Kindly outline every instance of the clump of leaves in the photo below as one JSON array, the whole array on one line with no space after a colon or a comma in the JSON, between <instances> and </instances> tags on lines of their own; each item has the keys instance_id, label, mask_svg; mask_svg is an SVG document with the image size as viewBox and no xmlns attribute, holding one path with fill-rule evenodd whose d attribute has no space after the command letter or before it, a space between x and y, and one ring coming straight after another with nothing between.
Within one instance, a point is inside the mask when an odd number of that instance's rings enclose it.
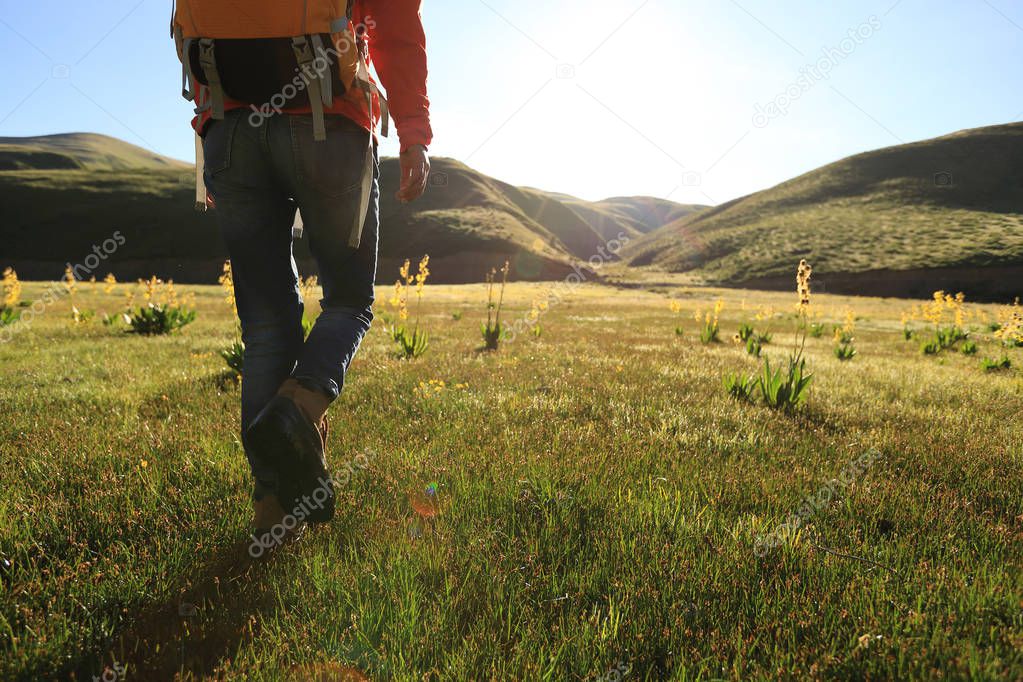
<instances>
[{"instance_id":1,"label":"clump of leaves","mask_svg":"<svg viewBox=\"0 0 1023 682\"><path fill-rule=\"evenodd\" d=\"M787 368L780 367L772 370L769 358L765 358L763 370L759 379L759 386L765 402L769 407L789 411L799 408L806 400L808 396L808 388L812 380L812 374L807 373L805 360L800 354L789 356Z\"/></svg>"},{"instance_id":2,"label":"clump of leaves","mask_svg":"<svg viewBox=\"0 0 1023 682\"><path fill-rule=\"evenodd\" d=\"M847 361L852 359L858 354L853 345L855 326L855 316L852 310L848 310L846 314L844 324L840 327L835 327L835 342L834 353L835 357L841 361Z\"/></svg>"},{"instance_id":3,"label":"clump of leaves","mask_svg":"<svg viewBox=\"0 0 1023 682\"><path fill-rule=\"evenodd\" d=\"M481 333L484 343L484 350L495 351L499 348L500 341L506 336L506 331L501 325L500 317L510 264L507 260L500 271L502 278L496 305L494 296L495 282L498 272L496 268L492 268L486 275L486 283L488 291L487 314L487 321L481 324Z\"/></svg>"},{"instance_id":4,"label":"clump of leaves","mask_svg":"<svg viewBox=\"0 0 1023 682\"><path fill-rule=\"evenodd\" d=\"M748 341L754 334L754 328L751 324L747 323L742 323L738 330L738 336L740 340L744 343Z\"/></svg>"},{"instance_id":5,"label":"clump of leaves","mask_svg":"<svg viewBox=\"0 0 1023 682\"><path fill-rule=\"evenodd\" d=\"M219 354L224 360L230 370L234 373L235 377L239 377L242 375L244 366L244 345L240 340L236 340L229 347L220 350Z\"/></svg>"},{"instance_id":6,"label":"clump of leaves","mask_svg":"<svg viewBox=\"0 0 1023 682\"><path fill-rule=\"evenodd\" d=\"M813 338L821 338L825 331L826 327L824 323L816 322L810 324L809 329L809 336Z\"/></svg>"},{"instance_id":7,"label":"clump of leaves","mask_svg":"<svg viewBox=\"0 0 1023 682\"><path fill-rule=\"evenodd\" d=\"M1006 356L1004 355L1000 358L996 359L986 358L982 359L981 364L982 369L986 372L1004 371L1012 368L1011 360Z\"/></svg>"},{"instance_id":8,"label":"clump of leaves","mask_svg":"<svg viewBox=\"0 0 1023 682\"><path fill-rule=\"evenodd\" d=\"M748 354L758 358L761 356L762 350L762 342L759 336L753 335L746 339L745 346Z\"/></svg>"},{"instance_id":9,"label":"clump of leaves","mask_svg":"<svg viewBox=\"0 0 1023 682\"><path fill-rule=\"evenodd\" d=\"M960 352L965 355L971 356L976 354L978 351L978 345L976 342L967 340L969 341L964 342L960 349Z\"/></svg>"},{"instance_id":10,"label":"clump of leaves","mask_svg":"<svg viewBox=\"0 0 1023 682\"><path fill-rule=\"evenodd\" d=\"M145 336L164 335L175 332L193 322L197 316L196 311L181 305L177 306L150 303L146 306L140 308L129 314L130 332Z\"/></svg>"},{"instance_id":11,"label":"clump of leaves","mask_svg":"<svg viewBox=\"0 0 1023 682\"><path fill-rule=\"evenodd\" d=\"M726 375L723 380L723 384L726 391L731 398L744 402L753 402L755 393L758 386L758 378L754 375L745 376L738 373Z\"/></svg>"},{"instance_id":12,"label":"clump of leaves","mask_svg":"<svg viewBox=\"0 0 1023 682\"><path fill-rule=\"evenodd\" d=\"M841 361L847 361L853 359L858 353L851 342L847 343L840 343L834 347L834 356Z\"/></svg>"}]
</instances>

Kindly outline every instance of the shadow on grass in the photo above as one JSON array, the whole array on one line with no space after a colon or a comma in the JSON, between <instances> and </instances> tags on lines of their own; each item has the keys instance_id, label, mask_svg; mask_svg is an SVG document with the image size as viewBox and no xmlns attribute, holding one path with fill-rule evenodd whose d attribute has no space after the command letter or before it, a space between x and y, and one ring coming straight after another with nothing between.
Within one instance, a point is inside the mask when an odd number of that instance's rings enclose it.
<instances>
[{"instance_id":1,"label":"shadow on grass","mask_svg":"<svg viewBox=\"0 0 1023 682\"><path fill-rule=\"evenodd\" d=\"M249 554L250 540L225 548L200 566L192 576L185 578L173 595L142 610L123 631L113 636L107 645L105 654L88 656L77 662L68 673L72 679L89 680L112 661L117 665L127 665L127 676L149 680L202 678L214 674L222 659L235 651L244 640L252 637L258 627L258 614L273 607L271 595L261 589L264 579L279 560L276 552L258 560Z\"/></svg>"}]
</instances>

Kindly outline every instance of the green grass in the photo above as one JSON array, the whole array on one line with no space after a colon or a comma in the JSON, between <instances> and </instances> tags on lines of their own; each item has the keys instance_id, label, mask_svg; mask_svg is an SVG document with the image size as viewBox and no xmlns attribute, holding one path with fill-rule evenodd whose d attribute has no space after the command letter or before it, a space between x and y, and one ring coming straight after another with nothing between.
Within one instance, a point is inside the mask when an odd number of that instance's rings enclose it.
<instances>
[{"instance_id":1,"label":"green grass","mask_svg":"<svg viewBox=\"0 0 1023 682\"><path fill-rule=\"evenodd\" d=\"M372 329L351 369L345 394L332 410L330 458L337 468L368 449L371 463L340 490L338 519L263 562L247 559L248 473L238 440L238 394L218 353L234 340L234 325L219 289L178 287L197 294L198 320L174 336L142 338L93 323L71 327L67 301L57 303L0 350L0 679L99 675L105 665L126 665L128 679L200 678L274 680L359 670L373 679L599 679L621 664L630 670L624 679L929 678L1019 679L1023 674L1023 390L1021 349L1010 349L1014 370L986 375L975 358L954 354L927 358L903 338L899 316L908 302L818 297L822 321L834 324L849 306L858 314L855 363L835 360L830 338L807 340L807 359L814 376L807 407L790 415L731 399L721 384L725 373L754 374L760 362L728 340L754 309L790 309L794 295L673 288L684 318L722 298L722 344L704 345L692 334L679 338L664 294L583 286L542 316L543 336L520 335L497 353L480 353L476 320L452 321L452 308L478 318L485 314L485 286L426 287L423 324L432 337L429 352L417 361L400 361L382 325ZM881 455L793 535L771 535L829 481L871 451ZM107 296L83 283L76 303L98 313L120 311L125 289ZM507 288L505 320L525 316L540 287L515 283ZM786 316L771 323L775 341L763 353L781 362L791 342ZM437 517L423 517L422 491L435 481ZM979 328L972 336L985 356L1004 352ZM781 546L757 553L763 537L781 537ZM28 284L24 298L39 297L43 285Z\"/></svg>"}]
</instances>

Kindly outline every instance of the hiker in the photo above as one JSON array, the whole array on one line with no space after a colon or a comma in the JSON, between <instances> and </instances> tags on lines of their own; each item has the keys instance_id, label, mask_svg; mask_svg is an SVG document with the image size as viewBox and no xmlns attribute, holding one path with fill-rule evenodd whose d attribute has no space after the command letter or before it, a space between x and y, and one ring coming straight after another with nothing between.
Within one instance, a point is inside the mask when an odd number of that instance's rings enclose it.
<instances>
[{"instance_id":1,"label":"hiker","mask_svg":"<svg viewBox=\"0 0 1023 682\"><path fill-rule=\"evenodd\" d=\"M334 490L326 467L327 409L343 388L346 371L372 322L379 222L379 172L375 128L387 135L389 113L394 118L400 142L400 202L412 202L424 193L430 168L427 150L432 138L426 85L427 63L419 0L308 0L304 3L250 0L241 5L230 0L178 0L171 28L183 69L183 95L196 103L197 209L214 208L229 252L245 351L241 395L242 440L254 478L255 538L261 541L277 530L330 521L334 514ZM323 290L322 311L307 338L303 339L303 307L291 242L306 233ZM368 72L372 62L390 100L386 101Z\"/></svg>"}]
</instances>

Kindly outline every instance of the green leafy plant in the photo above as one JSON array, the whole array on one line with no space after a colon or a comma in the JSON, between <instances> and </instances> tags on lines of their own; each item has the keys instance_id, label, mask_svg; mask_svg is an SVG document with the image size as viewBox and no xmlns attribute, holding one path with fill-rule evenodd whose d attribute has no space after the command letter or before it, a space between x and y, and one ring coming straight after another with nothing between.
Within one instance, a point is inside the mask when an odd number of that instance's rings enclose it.
<instances>
[{"instance_id":1,"label":"green leafy plant","mask_svg":"<svg viewBox=\"0 0 1023 682\"><path fill-rule=\"evenodd\" d=\"M1012 368L1011 360L1008 357L1003 355L1001 358L997 359L986 358L982 359L981 364L982 369L986 372L1004 371Z\"/></svg>"},{"instance_id":2,"label":"green leafy plant","mask_svg":"<svg viewBox=\"0 0 1023 682\"><path fill-rule=\"evenodd\" d=\"M87 324L95 318L96 314L95 310L89 309L80 309L76 306L73 306L71 316L73 324Z\"/></svg>"},{"instance_id":3,"label":"green leafy plant","mask_svg":"<svg viewBox=\"0 0 1023 682\"><path fill-rule=\"evenodd\" d=\"M392 328L392 338L397 344L399 348L401 356L405 359L414 359L424 354L428 348L429 344L428 334L424 331L416 328L410 332L404 327Z\"/></svg>"},{"instance_id":4,"label":"green leafy plant","mask_svg":"<svg viewBox=\"0 0 1023 682\"><path fill-rule=\"evenodd\" d=\"M978 351L978 345L975 341L968 340L961 345L960 351L962 354L970 356L975 355Z\"/></svg>"},{"instance_id":5,"label":"green leafy plant","mask_svg":"<svg viewBox=\"0 0 1023 682\"><path fill-rule=\"evenodd\" d=\"M903 329L904 340L909 341L913 339L915 334L914 330L909 327L910 326L905 326Z\"/></svg>"},{"instance_id":6,"label":"green leafy plant","mask_svg":"<svg viewBox=\"0 0 1023 682\"><path fill-rule=\"evenodd\" d=\"M754 335L754 330L753 326L748 323L742 323L738 330L738 336L741 341L745 343Z\"/></svg>"},{"instance_id":7,"label":"green leafy plant","mask_svg":"<svg viewBox=\"0 0 1023 682\"><path fill-rule=\"evenodd\" d=\"M155 304L151 303L129 314L130 332L146 336L170 334L177 331L191 323L197 318L196 310L180 306L172 306L165 304Z\"/></svg>"},{"instance_id":8,"label":"green leafy plant","mask_svg":"<svg viewBox=\"0 0 1023 682\"><path fill-rule=\"evenodd\" d=\"M806 400L808 396L808 388L814 376L806 372L806 361L800 354L789 356L787 368L780 367L772 370L769 358L765 357L763 370L759 378L759 385L765 404L772 408L790 411L799 408Z\"/></svg>"},{"instance_id":9,"label":"green leafy plant","mask_svg":"<svg viewBox=\"0 0 1023 682\"><path fill-rule=\"evenodd\" d=\"M841 361L847 361L853 359L858 354L851 341L850 342L837 344L834 348L834 356Z\"/></svg>"},{"instance_id":10,"label":"green leafy plant","mask_svg":"<svg viewBox=\"0 0 1023 682\"><path fill-rule=\"evenodd\" d=\"M745 402L753 402L758 383L756 375L745 376L738 373L726 375L723 380L724 387L729 396L737 400Z\"/></svg>"},{"instance_id":11,"label":"green leafy plant","mask_svg":"<svg viewBox=\"0 0 1023 682\"><path fill-rule=\"evenodd\" d=\"M459 321L461 320L463 316L463 312L461 311L455 311L451 313L452 319L454 321Z\"/></svg>"},{"instance_id":12,"label":"green leafy plant","mask_svg":"<svg viewBox=\"0 0 1023 682\"><path fill-rule=\"evenodd\" d=\"M826 327L824 323L814 322L809 325L809 336L813 338L821 338L825 331Z\"/></svg>"},{"instance_id":13,"label":"green leafy plant","mask_svg":"<svg viewBox=\"0 0 1023 682\"><path fill-rule=\"evenodd\" d=\"M700 334L700 339L703 344L709 344L718 342L720 333L719 320L720 314L724 306L723 300L716 301L712 311L708 311L701 315L699 310L693 315L697 322L701 322L702 326Z\"/></svg>"},{"instance_id":14,"label":"green leafy plant","mask_svg":"<svg viewBox=\"0 0 1023 682\"><path fill-rule=\"evenodd\" d=\"M500 341L506 337L506 331L502 326L500 318L510 264L507 260L500 271L502 278L498 297L495 305L494 293L496 277L498 272L496 268L492 268L486 276L486 283L488 291L487 312L487 321L480 326L485 350L496 351L499 347Z\"/></svg>"},{"instance_id":15,"label":"green leafy plant","mask_svg":"<svg viewBox=\"0 0 1023 682\"><path fill-rule=\"evenodd\" d=\"M242 375L244 366L244 345L240 340L236 340L229 346L219 351L220 356L222 357L229 368L237 378Z\"/></svg>"},{"instance_id":16,"label":"green leafy plant","mask_svg":"<svg viewBox=\"0 0 1023 682\"><path fill-rule=\"evenodd\" d=\"M8 307L2 307L0 310L0 326L5 326L15 323L20 317L20 311L14 308Z\"/></svg>"},{"instance_id":17,"label":"green leafy plant","mask_svg":"<svg viewBox=\"0 0 1023 682\"><path fill-rule=\"evenodd\" d=\"M765 403L771 408L787 411L796 410L806 402L813 375L807 372L806 362L804 354L809 322L808 316L810 304L810 283L812 268L805 259L800 261L797 271L797 293L800 299L798 307L797 326L794 336L793 349L787 360L787 366L772 369L770 359L766 357L759 379L759 387Z\"/></svg>"},{"instance_id":18,"label":"green leafy plant","mask_svg":"<svg viewBox=\"0 0 1023 682\"><path fill-rule=\"evenodd\" d=\"M393 341L398 345L400 358L413 359L424 354L429 346L429 338L427 333L419 328L419 324L422 295L426 281L430 273L428 268L429 256L425 254L419 264L417 274L413 276L410 269L410 262L407 258L400 270L400 277L395 283L395 292L389 303L397 310L399 323L390 327L390 334ZM408 294L414 283L417 300L415 322L410 331L403 323L409 319L408 304Z\"/></svg>"},{"instance_id":19,"label":"green leafy plant","mask_svg":"<svg viewBox=\"0 0 1023 682\"><path fill-rule=\"evenodd\" d=\"M308 338L312 330L315 325L315 319L311 318L303 313L302 323L303 335L304 340Z\"/></svg>"},{"instance_id":20,"label":"green leafy plant","mask_svg":"<svg viewBox=\"0 0 1023 682\"><path fill-rule=\"evenodd\" d=\"M745 347L748 354L758 358L761 356L762 350L762 343L759 337L755 335L751 335L745 342Z\"/></svg>"},{"instance_id":21,"label":"green leafy plant","mask_svg":"<svg viewBox=\"0 0 1023 682\"><path fill-rule=\"evenodd\" d=\"M936 331L936 338L943 349L952 348L959 342L967 339L970 334L957 326L953 325Z\"/></svg>"}]
</instances>

